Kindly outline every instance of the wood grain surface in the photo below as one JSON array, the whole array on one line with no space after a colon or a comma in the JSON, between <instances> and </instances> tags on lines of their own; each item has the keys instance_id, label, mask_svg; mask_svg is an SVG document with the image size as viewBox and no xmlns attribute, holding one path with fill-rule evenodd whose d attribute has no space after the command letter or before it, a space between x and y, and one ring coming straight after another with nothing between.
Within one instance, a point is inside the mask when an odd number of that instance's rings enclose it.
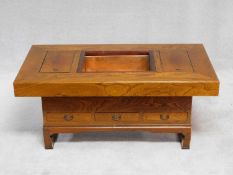
<instances>
[{"instance_id":1,"label":"wood grain surface","mask_svg":"<svg viewBox=\"0 0 233 175\"><path fill-rule=\"evenodd\" d=\"M135 125L181 125L191 125L191 115L192 97L101 97L72 97L74 98L66 97L43 97L42 100L42 104L44 115L44 126L111 126L126 125L130 126Z\"/></svg>"},{"instance_id":2,"label":"wood grain surface","mask_svg":"<svg viewBox=\"0 0 233 175\"><path fill-rule=\"evenodd\" d=\"M128 44L118 45L113 45L109 44L107 45L34 45L29 52L14 82L14 91L16 96L33 96L52 97L56 96L60 97L85 96L213 96L218 95L219 89L219 81L211 64L203 45L199 44L140 44L132 45ZM139 55L138 61L132 59L138 56L131 55L130 59L126 59L126 65L122 66L122 58L114 56L114 62L112 59L108 64L102 65L106 62L106 58L101 57L97 59L96 52L104 51L108 53L119 51L132 52L140 51L144 53L152 52L154 56L154 67L155 71L149 71L144 56ZM83 50L90 53L91 60L87 60L87 72L77 72L80 59L80 55ZM101 59L103 63L99 64ZM104 71L99 70L98 67Z\"/></svg>"}]
</instances>

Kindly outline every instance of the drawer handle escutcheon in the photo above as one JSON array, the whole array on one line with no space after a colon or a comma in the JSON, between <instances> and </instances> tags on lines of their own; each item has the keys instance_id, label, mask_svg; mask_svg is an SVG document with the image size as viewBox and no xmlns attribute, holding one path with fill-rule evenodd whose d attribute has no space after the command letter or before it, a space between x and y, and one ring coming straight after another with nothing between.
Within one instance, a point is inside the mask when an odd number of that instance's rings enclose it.
<instances>
[{"instance_id":1,"label":"drawer handle escutcheon","mask_svg":"<svg viewBox=\"0 0 233 175\"><path fill-rule=\"evenodd\" d=\"M169 119L169 115L167 114L160 114L160 119L163 120L168 120Z\"/></svg>"},{"instance_id":2,"label":"drawer handle escutcheon","mask_svg":"<svg viewBox=\"0 0 233 175\"><path fill-rule=\"evenodd\" d=\"M73 115L67 114L64 115L64 120L69 121L73 120Z\"/></svg>"},{"instance_id":3,"label":"drawer handle escutcheon","mask_svg":"<svg viewBox=\"0 0 233 175\"><path fill-rule=\"evenodd\" d=\"M119 114L113 114L112 116L112 120L115 121L119 121L121 119L121 115Z\"/></svg>"}]
</instances>

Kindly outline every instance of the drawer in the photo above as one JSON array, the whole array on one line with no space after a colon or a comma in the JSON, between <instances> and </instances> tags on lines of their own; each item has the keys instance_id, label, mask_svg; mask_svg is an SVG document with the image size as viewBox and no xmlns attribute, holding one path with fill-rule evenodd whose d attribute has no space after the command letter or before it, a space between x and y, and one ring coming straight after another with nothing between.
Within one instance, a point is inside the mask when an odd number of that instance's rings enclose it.
<instances>
[{"instance_id":1,"label":"drawer","mask_svg":"<svg viewBox=\"0 0 233 175\"><path fill-rule=\"evenodd\" d=\"M174 123L172 124L180 123L184 123L188 121L188 113L144 113L143 118L144 122L162 123Z\"/></svg>"},{"instance_id":2,"label":"drawer","mask_svg":"<svg viewBox=\"0 0 233 175\"><path fill-rule=\"evenodd\" d=\"M151 124L155 125L158 124L180 124L189 123L190 119L188 113L175 112L171 113L155 112L147 112L143 113L135 112L136 113L128 112L104 112L98 113L98 112L93 114L91 113L62 113L50 112L46 112L44 118L45 118L44 123L47 126L72 126L103 125L113 125L118 124L122 125L122 124L132 125L136 124L139 125Z\"/></svg>"},{"instance_id":3,"label":"drawer","mask_svg":"<svg viewBox=\"0 0 233 175\"><path fill-rule=\"evenodd\" d=\"M60 123L77 123L75 122L82 123L86 123L92 121L92 118L91 113L46 113L45 118L46 116L46 120L47 122Z\"/></svg>"},{"instance_id":4,"label":"drawer","mask_svg":"<svg viewBox=\"0 0 233 175\"><path fill-rule=\"evenodd\" d=\"M96 121L109 122L136 122L140 120L140 114L138 113L95 113L95 119Z\"/></svg>"}]
</instances>

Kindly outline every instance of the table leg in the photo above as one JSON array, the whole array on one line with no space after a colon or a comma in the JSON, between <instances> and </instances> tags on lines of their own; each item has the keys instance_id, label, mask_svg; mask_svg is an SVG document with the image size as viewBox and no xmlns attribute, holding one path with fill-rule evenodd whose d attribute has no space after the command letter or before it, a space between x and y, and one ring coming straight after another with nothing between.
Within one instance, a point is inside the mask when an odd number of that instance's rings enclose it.
<instances>
[{"instance_id":1,"label":"table leg","mask_svg":"<svg viewBox=\"0 0 233 175\"><path fill-rule=\"evenodd\" d=\"M57 140L58 134L51 133L49 129L45 128L43 130L44 139L44 143L45 149L53 149L54 142Z\"/></svg>"},{"instance_id":2,"label":"table leg","mask_svg":"<svg viewBox=\"0 0 233 175\"><path fill-rule=\"evenodd\" d=\"M191 132L184 132L180 134L179 135L181 141L181 145L182 149L189 149L190 147L191 136Z\"/></svg>"}]
</instances>

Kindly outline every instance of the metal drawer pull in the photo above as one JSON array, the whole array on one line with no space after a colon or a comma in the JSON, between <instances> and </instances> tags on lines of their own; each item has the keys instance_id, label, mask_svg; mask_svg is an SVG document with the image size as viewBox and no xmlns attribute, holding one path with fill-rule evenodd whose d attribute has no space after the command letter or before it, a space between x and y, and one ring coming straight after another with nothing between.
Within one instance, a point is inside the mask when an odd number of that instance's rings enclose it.
<instances>
[{"instance_id":1,"label":"metal drawer pull","mask_svg":"<svg viewBox=\"0 0 233 175\"><path fill-rule=\"evenodd\" d=\"M73 115L67 114L64 115L64 120L69 121L73 120Z\"/></svg>"},{"instance_id":2,"label":"metal drawer pull","mask_svg":"<svg viewBox=\"0 0 233 175\"><path fill-rule=\"evenodd\" d=\"M113 114L112 116L112 120L117 121L119 121L121 119L121 115L119 114Z\"/></svg>"},{"instance_id":3,"label":"metal drawer pull","mask_svg":"<svg viewBox=\"0 0 233 175\"><path fill-rule=\"evenodd\" d=\"M169 119L169 115L167 114L160 114L160 119L163 120L168 120Z\"/></svg>"}]
</instances>

